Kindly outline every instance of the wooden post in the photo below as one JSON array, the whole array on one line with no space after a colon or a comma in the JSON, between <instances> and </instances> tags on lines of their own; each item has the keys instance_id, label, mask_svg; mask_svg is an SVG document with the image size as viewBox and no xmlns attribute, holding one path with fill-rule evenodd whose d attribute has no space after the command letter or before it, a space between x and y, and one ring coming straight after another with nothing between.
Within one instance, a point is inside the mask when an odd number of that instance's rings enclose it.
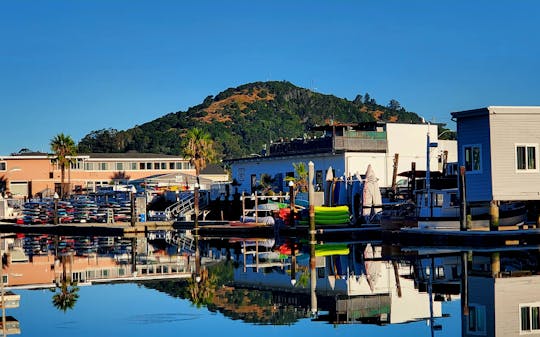
<instances>
[{"instance_id":1,"label":"wooden post","mask_svg":"<svg viewBox=\"0 0 540 337\"><path fill-rule=\"evenodd\" d=\"M135 227L136 225L136 216L137 218L136 209L136 195L132 192L130 192L130 205L131 211L130 209L131 215L130 223L132 227Z\"/></svg>"},{"instance_id":2,"label":"wooden post","mask_svg":"<svg viewBox=\"0 0 540 337\"><path fill-rule=\"evenodd\" d=\"M499 202L494 200L493 199L490 203L489 213L490 215L490 231L498 231L499 223Z\"/></svg>"},{"instance_id":3,"label":"wooden post","mask_svg":"<svg viewBox=\"0 0 540 337\"><path fill-rule=\"evenodd\" d=\"M462 267L461 278L461 300L462 316L469 316L468 292L468 252L461 252L461 263ZM465 322L469 321L466 318Z\"/></svg>"},{"instance_id":4,"label":"wooden post","mask_svg":"<svg viewBox=\"0 0 540 337\"><path fill-rule=\"evenodd\" d=\"M291 227L295 227L294 212L295 214L295 199L294 188L294 184L291 180L289 183L289 187L290 207L290 215L289 226Z\"/></svg>"},{"instance_id":5,"label":"wooden post","mask_svg":"<svg viewBox=\"0 0 540 337\"><path fill-rule=\"evenodd\" d=\"M398 165L399 155L397 152L394 156L393 165L392 185L392 188L394 199L396 198L397 190L397 181Z\"/></svg>"},{"instance_id":6,"label":"wooden post","mask_svg":"<svg viewBox=\"0 0 540 337\"><path fill-rule=\"evenodd\" d=\"M499 277L500 271L500 253L498 252L493 252L491 255L491 273L494 278L495 278Z\"/></svg>"},{"instance_id":7,"label":"wooden post","mask_svg":"<svg viewBox=\"0 0 540 337\"><path fill-rule=\"evenodd\" d=\"M417 163L413 162L411 164L411 175L410 179L411 181L410 183L409 198L412 199L414 198L414 192L416 189L416 164Z\"/></svg>"},{"instance_id":8,"label":"wooden post","mask_svg":"<svg viewBox=\"0 0 540 337\"><path fill-rule=\"evenodd\" d=\"M311 311L313 316L317 315L318 310L317 306L316 287L317 276L316 273L316 264L315 247L316 241L314 201L314 195L315 195L313 182L314 176L314 164L311 160L308 164L308 188L309 210L309 235L310 257L310 283L311 305Z\"/></svg>"},{"instance_id":9,"label":"wooden post","mask_svg":"<svg viewBox=\"0 0 540 337\"><path fill-rule=\"evenodd\" d=\"M461 165L460 170L459 180L460 192L460 230L462 231L466 231L469 227L469 222L467 218L467 211L466 190L465 171L465 167Z\"/></svg>"}]
</instances>

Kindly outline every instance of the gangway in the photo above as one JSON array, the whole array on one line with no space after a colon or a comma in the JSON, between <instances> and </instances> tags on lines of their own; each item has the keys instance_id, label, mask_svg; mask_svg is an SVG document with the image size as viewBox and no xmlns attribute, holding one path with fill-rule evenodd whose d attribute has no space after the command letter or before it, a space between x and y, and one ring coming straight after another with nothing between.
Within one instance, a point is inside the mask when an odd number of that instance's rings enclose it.
<instances>
[{"instance_id":1,"label":"gangway","mask_svg":"<svg viewBox=\"0 0 540 337\"><path fill-rule=\"evenodd\" d=\"M189 221L194 213L194 195L191 193L180 193L178 201L165 209L166 218L170 220L173 219L184 218ZM200 212L205 220L207 214L211 211L202 209L207 206L207 199L205 193L199 193L199 206Z\"/></svg>"}]
</instances>

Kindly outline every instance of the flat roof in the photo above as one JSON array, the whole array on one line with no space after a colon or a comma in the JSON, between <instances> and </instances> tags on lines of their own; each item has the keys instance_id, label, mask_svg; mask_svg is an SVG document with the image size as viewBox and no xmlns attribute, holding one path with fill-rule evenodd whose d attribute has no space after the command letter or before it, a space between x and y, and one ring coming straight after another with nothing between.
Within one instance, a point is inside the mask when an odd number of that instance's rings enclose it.
<instances>
[{"instance_id":1,"label":"flat roof","mask_svg":"<svg viewBox=\"0 0 540 337\"><path fill-rule=\"evenodd\" d=\"M451 112L452 118L460 118L478 116L501 113L510 114L540 114L540 106L489 106L481 108L461 111Z\"/></svg>"},{"instance_id":2,"label":"flat roof","mask_svg":"<svg viewBox=\"0 0 540 337\"><path fill-rule=\"evenodd\" d=\"M76 158L99 159L154 159L177 160L185 160L183 157L174 155L159 154L153 153L147 153L133 152L129 152L119 153L81 153L77 154ZM6 156L0 156L0 159L47 159L53 155L51 154L40 152L24 152L26 153L14 154Z\"/></svg>"}]
</instances>

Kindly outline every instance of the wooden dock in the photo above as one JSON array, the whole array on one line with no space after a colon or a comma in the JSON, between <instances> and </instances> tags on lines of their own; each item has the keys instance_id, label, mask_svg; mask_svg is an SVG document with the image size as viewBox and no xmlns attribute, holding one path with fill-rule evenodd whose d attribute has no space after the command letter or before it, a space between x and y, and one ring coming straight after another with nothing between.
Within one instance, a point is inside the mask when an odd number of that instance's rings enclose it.
<instances>
[{"instance_id":1,"label":"wooden dock","mask_svg":"<svg viewBox=\"0 0 540 337\"><path fill-rule=\"evenodd\" d=\"M54 225L48 224L26 225L10 223L0 223L0 233L46 234L54 235L77 236L122 236L127 237L144 236L148 231L167 230L173 230L174 221L150 221L148 222L136 222L134 226L130 223L126 222L106 223L74 223Z\"/></svg>"}]
</instances>

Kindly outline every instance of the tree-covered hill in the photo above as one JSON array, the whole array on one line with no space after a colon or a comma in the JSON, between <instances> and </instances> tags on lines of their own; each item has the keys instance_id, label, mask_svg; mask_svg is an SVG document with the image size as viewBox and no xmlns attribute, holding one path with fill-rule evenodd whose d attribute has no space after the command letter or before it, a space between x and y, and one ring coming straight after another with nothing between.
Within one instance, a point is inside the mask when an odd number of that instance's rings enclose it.
<instances>
[{"instance_id":1,"label":"tree-covered hill","mask_svg":"<svg viewBox=\"0 0 540 337\"><path fill-rule=\"evenodd\" d=\"M302 88L285 81L271 81L250 83L234 88L230 88L214 96L208 96L202 103L187 110L167 114L157 119L124 131L105 129L94 131L84 137L79 143L79 152L122 152L133 150L140 152L148 152L170 154L179 154L181 138L189 128L198 127L209 132L214 140L218 151L225 158L234 158L260 152L264 145L282 138L295 138L313 134L309 131L312 126L325 124L331 120L342 123L352 123L377 120L394 122L419 123L421 118L415 113L406 111L396 100L392 100L385 106L379 104L367 93L358 96L352 101L331 95L326 95Z\"/></svg>"}]
</instances>

